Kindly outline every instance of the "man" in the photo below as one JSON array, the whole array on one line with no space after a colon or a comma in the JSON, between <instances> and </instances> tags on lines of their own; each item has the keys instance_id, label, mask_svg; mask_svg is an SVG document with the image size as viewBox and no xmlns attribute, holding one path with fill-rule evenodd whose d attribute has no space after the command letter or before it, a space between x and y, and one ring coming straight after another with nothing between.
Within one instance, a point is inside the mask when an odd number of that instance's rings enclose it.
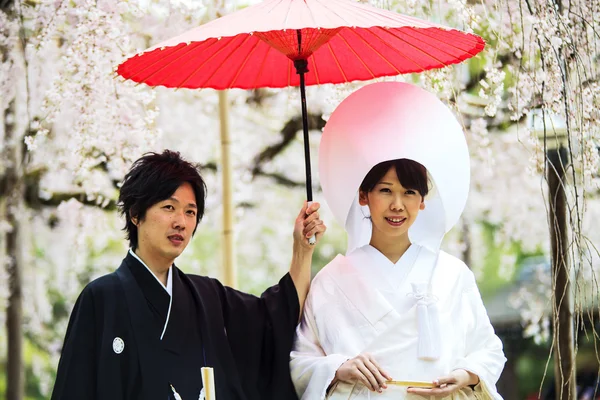
<instances>
[{"instance_id":1,"label":"man","mask_svg":"<svg viewBox=\"0 0 600 400\"><path fill-rule=\"evenodd\" d=\"M205 185L195 166L180 158L179 153L166 150L162 154L150 153L137 160L125 177L119 196L119 207L126 220L125 229L131 247L121 265L115 272L99 278L86 286L77 300L69 322L52 398L56 400L76 399L81 400L169 399L198 400L202 388L201 367L213 367L218 400L284 399L295 398L288 365L294 333L309 286L311 259L314 247L308 244L308 238L316 234L317 239L327 230L318 215L319 203L303 207L295 223L293 253L290 271L274 286L265 291L260 298L225 287L215 279L185 274L173 264L186 247L204 213Z\"/></svg>"}]
</instances>

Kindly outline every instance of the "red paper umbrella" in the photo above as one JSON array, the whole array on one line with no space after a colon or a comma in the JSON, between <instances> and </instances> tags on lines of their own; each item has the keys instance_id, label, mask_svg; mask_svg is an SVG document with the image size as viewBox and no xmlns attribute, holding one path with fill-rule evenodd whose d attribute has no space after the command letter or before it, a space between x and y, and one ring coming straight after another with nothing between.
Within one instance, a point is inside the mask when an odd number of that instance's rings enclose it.
<instances>
[{"instance_id":1,"label":"red paper umbrella","mask_svg":"<svg viewBox=\"0 0 600 400\"><path fill-rule=\"evenodd\" d=\"M152 86L164 86L174 88L210 88L219 89L300 86L301 90L308 200L312 200L305 85L348 82L434 69L460 62L477 54L484 48L484 41L479 36L444 27L411 17L348 0L266 0L261 3L212 21L182 34L130 58L118 67L117 72L125 78Z\"/></svg>"}]
</instances>

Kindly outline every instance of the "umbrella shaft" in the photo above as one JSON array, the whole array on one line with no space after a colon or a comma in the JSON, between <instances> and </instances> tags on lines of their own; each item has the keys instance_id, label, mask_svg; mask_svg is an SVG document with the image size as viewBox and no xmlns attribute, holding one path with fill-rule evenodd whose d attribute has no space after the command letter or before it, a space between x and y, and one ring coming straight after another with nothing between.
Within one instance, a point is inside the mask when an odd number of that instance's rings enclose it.
<instances>
[{"instance_id":1,"label":"umbrella shaft","mask_svg":"<svg viewBox=\"0 0 600 400\"><path fill-rule=\"evenodd\" d=\"M312 202L312 180L311 171L310 152L307 109L306 100L305 82L304 77L304 72L299 72L300 80L301 102L302 111L303 133L305 156L306 187L307 195L307 200Z\"/></svg>"},{"instance_id":2,"label":"umbrella shaft","mask_svg":"<svg viewBox=\"0 0 600 400\"><path fill-rule=\"evenodd\" d=\"M303 136L305 155L306 190L307 192L307 201L312 201L312 179L311 172L310 153L308 129L308 119L306 102L305 81L305 73L308 72L308 61L305 59L294 59L294 65L299 76L300 80L301 101L302 113ZM302 33L300 29L297 29L298 50L298 54L302 54Z\"/></svg>"}]
</instances>

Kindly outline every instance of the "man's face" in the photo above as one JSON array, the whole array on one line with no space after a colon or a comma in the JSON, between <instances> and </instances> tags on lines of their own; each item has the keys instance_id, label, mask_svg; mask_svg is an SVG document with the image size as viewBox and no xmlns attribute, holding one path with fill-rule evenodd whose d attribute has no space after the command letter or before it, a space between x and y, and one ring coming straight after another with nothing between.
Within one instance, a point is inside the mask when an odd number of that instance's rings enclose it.
<instances>
[{"instance_id":1,"label":"man's face","mask_svg":"<svg viewBox=\"0 0 600 400\"><path fill-rule=\"evenodd\" d=\"M197 208L195 194L190 184L186 182L177 189L170 198L157 203L147 209L146 214L143 220L137 221L139 254L158 261L172 263L174 259L180 255L186 247L195 229L197 222Z\"/></svg>"}]
</instances>

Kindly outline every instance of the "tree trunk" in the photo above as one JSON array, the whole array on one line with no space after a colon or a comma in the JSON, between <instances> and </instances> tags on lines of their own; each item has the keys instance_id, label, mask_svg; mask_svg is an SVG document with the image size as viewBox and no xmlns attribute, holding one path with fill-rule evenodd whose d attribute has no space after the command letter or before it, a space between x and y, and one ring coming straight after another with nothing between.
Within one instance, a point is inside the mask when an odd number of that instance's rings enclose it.
<instances>
[{"instance_id":1,"label":"tree trunk","mask_svg":"<svg viewBox=\"0 0 600 400\"><path fill-rule=\"evenodd\" d=\"M6 316L7 349L6 384L6 400L22 400L24 396L23 343L22 276L19 236L19 215L23 202L24 196L22 176L22 139L18 133L16 121L18 97L17 95L9 104L3 115L4 127L4 149L1 155L6 165L5 173L1 180L4 198L0 209L3 213L4 219L10 226L4 237L6 262L3 264L7 271L8 283L8 294ZM2 10L8 14L9 18L14 17L14 1L2 1L0 5ZM9 55L9 48L0 48L3 62L7 62Z\"/></svg>"},{"instance_id":2,"label":"tree trunk","mask_svg":"<svg viewBox=\"0 0 600 400\"><path fill-rule=\"evenodd\" d=\"M568 258L568 248L566 198L564 189L565 165L568 157L566 149L561 147L557 150L548 150L548 157L549 213L550 234L552 253L553 312L554 334L554 341L556 400L576 400L576 386L573 313L571 303L571 293Z\"/></svg>"},{"instance_id":3,"label":"tree trunk","mask_svg":"<svg viewBox=\"0 0 600 400\"><path fill-rule=\"evenodd\" d=\"M0 0L0 10L8 14L11 10L14 4L14 0Z\"/></svg>"},{"instance_id":4,"label":"tree trunk","mask_svg":"<svg viewBox=\"0 0 600 400\"><path fill-rule=\"evenodd\" d=\"M565 167L569 154L563 146L558 149L548 151L548 168L550 233L552 250L552 281L554 289L553 319L554 327L555 364L556 398L560 400L576 400L576 376L574 342L574 326L568 257L567 216L566 198L564 187ZM559 63L564 74L563 87L563 96L568 96L567 86L569 81L569 71L565 55L565 48L562 44L559 49ZM564 6L562 0L555 0L558 14L562 14ZM569 114L567 97L565 101L565 111L568 120Z\"/></svg>"},{"instance_id":5,"label":"tree trunk","mask_svg":"<svg viewBox=\"0 0 600 400\"><path fill-rule=\"evenodd\" d=\"M6 198L4 207L6 219L10 227L5 237L7 262L5 263L8 279L8 300L6 321L7 337L7 383L6 400L23 400L24 387L22 326L23 315L22 310L22 267L20 263L21 258L19 254L19 211L22 207L23 191L22 181L19 172L22 165L21 160L21 146L16 134L16 128L12 117L8 118L10 114L15 115L16 100L13 100L5 113L5 153L7 164L5 179Z\"/></svg>"}]
</instances>

